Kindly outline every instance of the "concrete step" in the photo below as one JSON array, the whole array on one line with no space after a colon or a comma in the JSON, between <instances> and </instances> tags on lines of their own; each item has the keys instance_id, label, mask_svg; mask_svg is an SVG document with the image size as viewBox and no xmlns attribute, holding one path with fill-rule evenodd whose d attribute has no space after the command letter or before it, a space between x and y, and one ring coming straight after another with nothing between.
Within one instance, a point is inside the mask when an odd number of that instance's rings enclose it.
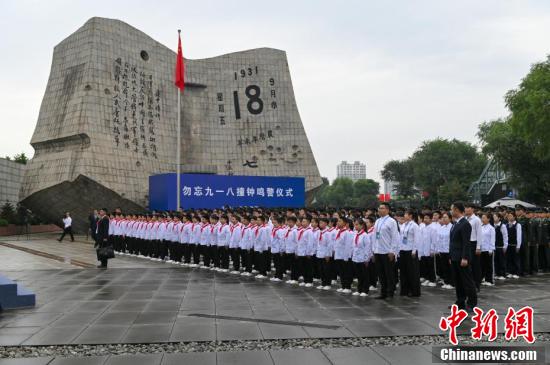
<instances>
[{"instance_id":1,"label":"concrete step","mask_svg":"<svg viewBox=\"0 0 550 365\"><path fill-rule=\"evenodd\" d=\"M4 276L0 275L0 309L13 309L18 308L31 307L35 306L36 298L34 293Z\"/></svg>"}]
</instances>

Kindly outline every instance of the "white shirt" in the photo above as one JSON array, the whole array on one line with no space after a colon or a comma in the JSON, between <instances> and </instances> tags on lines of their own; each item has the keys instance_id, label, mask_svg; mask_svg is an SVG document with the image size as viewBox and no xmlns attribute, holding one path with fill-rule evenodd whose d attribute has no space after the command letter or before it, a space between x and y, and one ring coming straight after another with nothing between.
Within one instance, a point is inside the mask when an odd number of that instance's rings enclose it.
<instances>
[{"instance_id":1,"label":"white shirt","mask_svg":"<svg viewBox=\"0 0 550 365\"><path fill-rule=\"evenodd\" d=\"M384 254L393 253L397 256L399 249L399 239L400 235L398 229L398 224L393 218L387 215L377 220L376 219L374 232L375 236L374 239L373 250L375 254Z\"/></svg>"},{"instance_id":2,"label":"white shirt","mask_svg":"<svg viewBox=\"0 0 550 365\"><path fill-rule=\"evenodd\" d=\"M477 215L473 214L471 216L467 217L468 221L469 221L472 228L470 241L476 241L477 245L476 244L476 249L480 250L482 238L481 227L482 225L481 220Z\"/></svg>"},{"instance_id":3,"label":"white shirt","mask_svg":"<svg viewBox=\"0 0 550 365\"><path fill-rule=\"evenodd\" d=\"M71 227L72 223L72 218L70 217L65 217L64 219L63 217L64 228L68 228Z\"/></svg>"},{"instance_id":4,"label":"white shirt","mask_svg":"<svg viewBox=\"0 0 550 365\"><path fill-rule=\"evenodd\" d=\"M488 224L484 224L481 228L482 235L482 239L480 247L482 252L492 252L495 250L495 246L496 234L495 229L492 225Z\"/></svg>"}]
</instances>

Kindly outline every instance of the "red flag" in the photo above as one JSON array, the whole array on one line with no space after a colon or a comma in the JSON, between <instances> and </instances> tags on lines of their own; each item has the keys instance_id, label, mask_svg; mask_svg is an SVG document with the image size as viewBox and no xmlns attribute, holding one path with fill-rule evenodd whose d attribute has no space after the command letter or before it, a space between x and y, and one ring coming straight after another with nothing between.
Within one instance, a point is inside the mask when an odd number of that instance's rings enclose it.
<instances>
[{"instance_id":1,"label":"red flag","mask_svg":"<svg viewBox=\"0 0 550 365\"><path fill-rule=\"evenodd\" d=\"M185 84L184 77L184 63L182 50L181 39L178 30L178 50L176 62L175 77L175 85L183 92Z\"/></svg>"}]
</instances>

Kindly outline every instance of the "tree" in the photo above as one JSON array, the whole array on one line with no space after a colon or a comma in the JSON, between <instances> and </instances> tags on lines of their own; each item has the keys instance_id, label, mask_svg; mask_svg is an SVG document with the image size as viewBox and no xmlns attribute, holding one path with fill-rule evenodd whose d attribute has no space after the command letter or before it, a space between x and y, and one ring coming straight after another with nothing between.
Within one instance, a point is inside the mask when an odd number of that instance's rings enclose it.
<instances>
[{"instance_id":1,"label":"tree","mask_svg":"<svg viewBox=\"0 0 550 365\"><path fill-rule=\"evenodd\" d=\"M508 91L505 96L506 105L510 111L510 115L508 119L514 135L520 138L524 142L532 146L533 156L543 161L548 160L550 155L550 54L545 61L532 65L530 71L522 80L518 88Z\"/></svg>"},{"instance_id":2,"label":"tree","mask_svg":"<svg viewBox=\"0 0 550 365\"><path fill-rule=\"evenodd\" d=\"M362 179L355 182L348 178L337 178L329 186L324 186L316 196L316 206L345 207L351 207L360 208L369 207L375 205L377 200L377 195L379 191L379 183L370 179Z\"/></svg>"},{"instance_id":3,"label":"tree","mask_svg":"<svg viewBox=\"0 0 550 365\"><path fill-rule=\"evenodd\" d=\"M428 193L428 201L432 204L450 204L454 200L461 199L466 196L466 192L469 186L480 174L487 161L485 157L470 143L454 139L450 140L440 138L422 143L418 150L414 152L410 159L413 169L414 181L416 185ZM443 190L445 199L443 202L441 192Z\"/></svg>"},{"instance_id":4,"label":"tree","mask_svg":"<svg viewBox=\"0 0 550 365\"><path fill-rule=\"evenodd\" d=\"M27 164L28 160L28 159L24 152L15 155L12 161L23 164Z\"/></svg>"},{"instance_id":5,"label":"tree","mask_svg":"<svg viewBox=\"0 0 550 365\"><path fill-rule=\"evenodd\" d=\"M379 193L380 187L379 183L371 179L359 179L354 184L353 198L351 200L350 205L354 207L364 208L374 206L377 201L377 194Z\"/></svg>"},{"instance_id":6,"label":"tree","mask_svg":"<svg viewBox=\"0 0 550 365\"><path fill-rule=\"evenodd\" d=\"M10 223L15 223L16 217L15 210L14 206L11 203L7 202L2 206L0 214L0 218L7 220Z\"/></svg>"},{"instance_id":7,"label":"tree","mask_svg":"<svg viewBox=\"0 0 550 365\"><path fill-rule=\"evenodd\" d=\"M406 198L414 196L417 192L414 186L414 179L412 166L409 160L392 160L386 163L381 173L382 178L387 181L393 181L396 185L396 189L395 193L398 195Z\"/></svg>"},{"instance_id":8,"label":"tree","mask_svg":"<svg viewBox=\"0 0 550 365\"><path fill-rule=\"evenodd\" d=\"M519 190L521 198L539 203L546 203L550 194L550 157L538 157L536 150L538 146L534 141L530 143L520 136L516 130L514 129L510 120L497 119L493 121L482 123L477 134L481 142L483 152L494 158L509 175L510 183Z\"/></svg>"}]
</instances>

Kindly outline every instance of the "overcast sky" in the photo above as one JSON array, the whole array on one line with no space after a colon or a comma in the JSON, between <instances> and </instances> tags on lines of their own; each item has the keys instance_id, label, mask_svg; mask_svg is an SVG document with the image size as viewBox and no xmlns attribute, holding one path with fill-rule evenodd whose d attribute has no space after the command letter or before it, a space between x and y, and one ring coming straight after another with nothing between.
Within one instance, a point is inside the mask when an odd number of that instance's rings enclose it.
<instances>
[{"instance_id":1,"label":"overcast sky","mask_svg":"<svg viewBox=\"0 0 550 365\"><path fill-rule=\"evenodd\" d=\"M50 0L46 1L2 0L0 6L0 107L1 112L0 156L23 152L32 155L31 138L48 78L54 46L94 16L120 19L141 30L165 45L176 49L176 30L181 27L185 58L196 59L258 47L273 47L287 52L298 107L321 174L334 179L338 162L359 160L367 164L367 177L380 180L379 172L386 160L406 158L422 141L438 137L459 139L475 142L478 123L507 114L503 101L504 93L517 85L532 63L543 60L550 51L550 1L507 1L503 0L419 1L231 1L186 0L172 1L66 1Z\"/></svg>"}]
</instances>

